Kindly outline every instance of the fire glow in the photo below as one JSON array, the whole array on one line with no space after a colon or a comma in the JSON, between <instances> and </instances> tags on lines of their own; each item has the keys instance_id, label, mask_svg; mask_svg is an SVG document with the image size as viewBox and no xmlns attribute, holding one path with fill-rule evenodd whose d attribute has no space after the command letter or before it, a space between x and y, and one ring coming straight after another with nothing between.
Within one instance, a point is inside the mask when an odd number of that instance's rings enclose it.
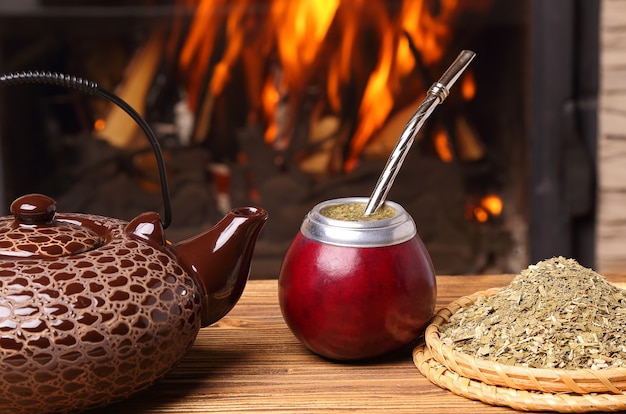
<instances>
[{"instance_id":1,"label":"fire glow","mask_svg":"<svg viewBox=\"0 0 626 414\"><path fill-rule=\"evenodd\" d=\"M503 209L503 203L501 198L495 194L488 194L481 198L474 204L469 205L466 214L466 218L470 220L473 219L481 223L484 223L490 220L491 218L501 216Z\"/></svg>"},{"instance_id":2,"label":"fire glow","mask_svg":"<svg viewBox=\"0 0 626 414\"><path fill-rule=\"evenodd\" d=\"M197 114L209 114L216 98L233 79L233 67L242 65L249 109L263 122L266 143L281 151L291 144L295 124L312 85L318 90L315 105L317 112L343 118L347 116L349 105L357 104L349 134L342 146L341 169L348 172L355 168L365 148L399 105L413 105L431 84L419 76L443 59L452 37L452 24L459 14L469 8L484 10L489 5L489 0L475 1L461 7L459 0L428 1L424 0L233 0L178 0L181 6L195 9L187 25L182 19L176 24L170 40L170 57L174 60L185 87L190 110ZM462 84L463 99L470 100L475 93L475 84L470 76ZM451 161L452 151L439 156L445 161ZM442 141L437 147L444 151Z\"/></svg>"}]
</instances>

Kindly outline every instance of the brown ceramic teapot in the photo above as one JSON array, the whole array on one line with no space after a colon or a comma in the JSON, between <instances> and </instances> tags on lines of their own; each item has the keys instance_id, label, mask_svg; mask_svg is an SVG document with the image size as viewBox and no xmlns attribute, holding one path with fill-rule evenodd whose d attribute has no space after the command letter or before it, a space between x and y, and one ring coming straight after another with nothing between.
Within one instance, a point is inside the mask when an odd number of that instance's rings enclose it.
<instances>
[{"instance_id":1,"label":"brown ceramic teapot","mask_svg":"<svg viewBox=\"0 0 626 414\"><path fill-rule=\"evenodd\" d=\"M169 202L166 202L165 221L156 213L144 213L129 222L95 215L56 213L56 203L50 197L31 193L16 200L11 205L12 216L0 218L0 405L4 412L73 412L104 405L123 399L147 387L170 371L192 345L200 328L219 320L235 305L245 286L256 239L268 216L263 209L251 207L235 209L213 228L205 233L177 244L166 242L163 229L169 224ZM0 77L0 82L44 81L63 84L77 82L82 89L86 82L57 75L30 73ZM143 127L153 146L162 172L164 167L158 143L145 123ZM162 173L162 190L167 201L167 183ZM134 119L139 116L130 108L124 108ZM119 104L118 98L107 97ZM98 94L108 95L98 88Z\"/></svg>"}]
</instances>

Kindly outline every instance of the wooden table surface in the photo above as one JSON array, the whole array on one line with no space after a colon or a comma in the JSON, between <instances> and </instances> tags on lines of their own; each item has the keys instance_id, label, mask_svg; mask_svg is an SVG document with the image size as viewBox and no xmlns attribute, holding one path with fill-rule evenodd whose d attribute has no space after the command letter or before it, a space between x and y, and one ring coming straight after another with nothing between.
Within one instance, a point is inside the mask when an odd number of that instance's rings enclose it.
<instances>
[{"instance_id":1,"label":"wooden table surface","mask_svg":"<svg viewBox=\"0 0 626 414\"><path fill-rule=\"evenodd\" d=\"M396 412L419 413L482 413L513 412L510 408L492 406L461 397L434 385L419 372L413 363L410 349L382 359L365 363L341 363L331 362L311 353L297 341L283 321L277 298L277 280L250 280L240 301L229 315L216 324L201 330L192 348L177 367L164 378L145 391L130 399L90 413L224 413L241 411L296 413L327 412L364 412L387 413ZM513 275L482 275L478 276L438 276L438 308L462 296L493 287L506 286ZM625 276L606 276L610 281L625 283Z\"/></svg>"}]
</instances>

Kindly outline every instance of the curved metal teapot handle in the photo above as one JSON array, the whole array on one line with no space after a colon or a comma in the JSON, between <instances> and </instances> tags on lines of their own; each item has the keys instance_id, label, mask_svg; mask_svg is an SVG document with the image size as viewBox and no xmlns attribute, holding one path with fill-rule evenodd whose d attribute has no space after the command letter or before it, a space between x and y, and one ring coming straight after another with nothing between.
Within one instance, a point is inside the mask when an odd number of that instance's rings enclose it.
<instances>
[{"instance_id":1,"label":"curved metal teapot handle","mask_svg":"<svg viewBox=\"0 0 626 414\"><path fill-rule=\"evenodd\" d=\"M31 83L43 83L72 88L89 94L103 97L117 105L129 115L141 128L151 144L156 160L158 169L164 207L163 218L161 222L165 229L171 224L171 205L165 164L159 142L154 133L146 121L142 118L140 114L121 98L109 91L98 86L97 83L73 76L49 72L28 71L0 75L0 86L5 85Z\"/></svg>"}]
</instances>

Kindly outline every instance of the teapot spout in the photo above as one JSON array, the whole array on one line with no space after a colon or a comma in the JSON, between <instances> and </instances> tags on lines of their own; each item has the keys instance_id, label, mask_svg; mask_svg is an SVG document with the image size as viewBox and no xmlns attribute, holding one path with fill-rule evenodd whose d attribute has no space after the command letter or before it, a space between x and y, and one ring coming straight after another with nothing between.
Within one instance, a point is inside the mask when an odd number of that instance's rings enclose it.
<instances>
[{"instance_id":1,"label":"teapot spout","mask_svg":"<svg viewBox=\"0 0 626 414\"><path fill-rule=\"evenodd\" d=\"M199 281L204 291L202 321L202 326L208 326L218 321L232 309L240 298L248 279L255 244L259 234L269 216L264 209L252 207L232 209L223 219L212 228L204 233L178 243L174 247L180 263Z\"/></svg>"}]
</instances>

